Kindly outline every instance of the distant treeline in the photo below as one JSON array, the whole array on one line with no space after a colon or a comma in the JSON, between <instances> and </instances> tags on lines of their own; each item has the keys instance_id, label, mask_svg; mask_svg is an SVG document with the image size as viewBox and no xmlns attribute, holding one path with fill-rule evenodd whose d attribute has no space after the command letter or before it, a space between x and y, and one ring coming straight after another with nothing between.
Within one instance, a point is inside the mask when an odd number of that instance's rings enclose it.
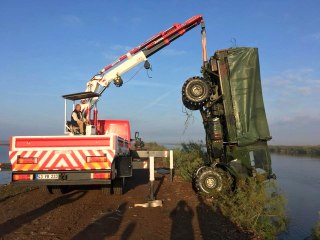
<instances>
[{"instance_id":1,"label":"distant treeline","mask_svg":"<svg viewBox=\"0 0 320 240\"><path fill-rule=\"evenodd\" d=\"M0 146L9 145L9 142L7 141L0 140Z\"/></svg>"},{"instance_id":2,"label":"distant treeline","mask_svg":"<svg viewBox=\"0 0 320 240\"><path fill-rule=\"evenodd\" d=\"M320 157L320 145L316 146L285 146L279 145L281 146L269 146L270 152L273 153L281 154L296 155L304 155L316 157Z\"/></svg>"}]
</instances>

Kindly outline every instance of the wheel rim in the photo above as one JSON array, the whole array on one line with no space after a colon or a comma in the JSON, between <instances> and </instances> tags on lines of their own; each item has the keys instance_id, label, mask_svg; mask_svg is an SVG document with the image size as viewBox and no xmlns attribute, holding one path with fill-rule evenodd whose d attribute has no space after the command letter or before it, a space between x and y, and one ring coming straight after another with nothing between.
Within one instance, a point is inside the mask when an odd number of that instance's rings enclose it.
<instances>
[{"instance_id":1,"label":"wheel rim","mask_svg":"<svg viewBox=\"0 0 320 240\"><path fill-rule=\"evenodd\" d=\"M211 92L210 83L209 83L202 78L198 77L194 77L189 79L184 83L182 90L182 98L184 105L188 108L192 110L196 110L202 107L210 98Z\"/></svg>"},{"instance_id":2,"label":"wheel rim","mask_svg":"<svg viewBox=\"0 0 320 240\"><path fill-rule=\"evenodd\" d=\"M195 189L200 192L202 192L206 194L214 194L228 188L229 183L228 179L228 175L222 170L217 168L211 167L200 167L196 172L195 170L194 179Z\"/></svg>"},{"instance_id":3,"label":"wheel rim","mask_svg":"<svg viewBox=\"0 0 320 240\"><path fill-rule=\"evenodd\" d=\"M188 88L187 87L188 94L194 101L198 101L202 99L206 93L206 91L203 85L202 85L198 83L193 83L192 85L192 82Z\"/></svg>"}]
</instances>

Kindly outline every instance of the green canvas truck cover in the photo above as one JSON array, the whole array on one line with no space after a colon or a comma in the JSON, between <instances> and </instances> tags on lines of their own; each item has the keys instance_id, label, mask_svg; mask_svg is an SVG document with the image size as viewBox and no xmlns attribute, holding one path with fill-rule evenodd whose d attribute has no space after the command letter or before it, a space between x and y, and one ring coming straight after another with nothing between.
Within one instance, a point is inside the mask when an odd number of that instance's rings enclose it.
<instances>
[{"instance_id":1,"label":"green canvas truck cover","mask_svg":"<svg viewBox=\"0 0 320 240\"><path fill-rule=\"evenodd\" d=\"M233 112L235 120L237 139L239 146L253 144L258 141L266 141L271 139L264 106L263 98L260 75L259 57L257 48L249 48L241 47L241 48L227 49L227 60L229 68L228 78L229 82L231 97L233 108Z\"/></svg>"}]
</instances>

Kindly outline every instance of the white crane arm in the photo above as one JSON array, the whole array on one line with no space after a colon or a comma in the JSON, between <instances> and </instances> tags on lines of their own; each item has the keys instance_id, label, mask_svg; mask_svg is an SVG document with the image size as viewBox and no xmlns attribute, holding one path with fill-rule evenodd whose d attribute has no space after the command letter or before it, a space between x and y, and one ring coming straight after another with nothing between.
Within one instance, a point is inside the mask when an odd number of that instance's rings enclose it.
<instances>
[{"instance_id":1,"label":"white crane arm","mask_svg":"<svg viewBox=\"0 0 320 240\"><path fill-rule=\"evenodd\" d=\"M147 59L143 51L142 51L132 56L129 51L129 53L125 54L128 56L126 61L117 66L110 70L99 75L94 76L91 80L87 82L87 85L86 92L93 92L98 93L100 94L105 88L109 87L109 86L112 81L121 81L119 84L119 82L115 82L117 86L121 86L123 84L122 83L121 76L139 64L146 61ZM94 104L98 99L98 97L94 98L90 101L90 106L93 106Z\"/></svg>"},{"instance_id":2,"label":"white crane arm","mask_svg":"<svg viewBox=\"0 0 320 240\"><path fill-rule=\"evenodd\" d=\"M182 24L175 24L170 28L157 34L142 44L134 48L130 51L118 59L101 70L100 72L87 82L86 92L98 93L100 96L88 99L87 106L91 108L97 101L105 89L109 87L110 83L113 81L116 86L121 86L123 82L121 76L128 71L142 62L147 61L147 58L170 44L171 42L180 37L186 32L190 30L201 23L202 25L202 32L203 40L205 40L205 28L202 16L200 15L196 15L188 20ZM207 57L203 56L204 63ZM203 53L206 49L203 45ZM205 44L205 41L202 42Z\"/></svg>"}]
</instances>

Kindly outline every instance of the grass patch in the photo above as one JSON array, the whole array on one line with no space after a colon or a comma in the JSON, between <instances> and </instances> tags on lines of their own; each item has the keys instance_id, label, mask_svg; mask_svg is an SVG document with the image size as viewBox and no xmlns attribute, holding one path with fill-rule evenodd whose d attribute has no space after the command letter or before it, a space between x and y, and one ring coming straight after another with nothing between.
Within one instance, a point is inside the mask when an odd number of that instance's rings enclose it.
<instances>
[{"instance_id":1,"label":"grass patch","mask_svg":"<svg viewBox=\"0 0 320 240\"><path fill-rule=\"evenodd\" d=\"M237 181L237 186L235 191L225 191L220 193L214 197L213 208L220 212L243 230L254 233L255 235L263 238L264 239L275 239L278 234L286 229L287 221L287 217L285 211L286 200L278 188L275 181L271 181L267 183L262 183L253 178L248 178ZM175 167L177 174L187 181L191 181L194 170L207 161L206 153L203 148L203 143L190 142L188 143L183 143L181 149L174 149L174 155Z\"/></svg>"},{"instance_id":2,"label":"grass patch","mask_svg":"<svg viewBox=\"0 0 320 240\"><path fill-rule=\"evenodd\" d=\"M145 144L144 149L147 149L149 151L163 151L168 149L162 145L155 142L148 142L146 143Z\"/></svg>"},{"instance_id":3,"label":"grass patch","mask_svg":"<svg viewBox=\"0 0 320 240\"><path fill-rule=\"evenodd\" d=\"M315 227L313 228L312 232L311 239L316 240L320 240L320 220L317 221L319 222L317 222ZM319 218L320 216L320 211L319 213Z\"/></svg>"},{"instance_id":4,"label":"grass patch","mask_svg":"<svg viewBox=\"0 0 320 240\"><path fill-rule=\"evenodd\" d=\"M274 180L267 183L262 183L257 181L253 178L248 178L238 181L236 190L233 192L221 192L215 199L214 204L215 208L220 210L224 216L228 217L233 222L243 230L251 232L265 239L275 239L278 234L286 229L287 222L288 220L285 211L286 200L279 190Z\"/></svg>"},{"instance_id":5,"label":"grass patch","mask_svg":"<svg viewBox=\"0 0 320 240\"><path fill-rule=\"evenodd\" d=\"M174 161L176 172L177 174L187 181L191 181L192 179L192 175L195 169L206 161L207 157L205 151L203 150L202 143L190 142L188 143L182 143L181 148L177 149L174 149Z\"/></svg>"}]
</instances>

